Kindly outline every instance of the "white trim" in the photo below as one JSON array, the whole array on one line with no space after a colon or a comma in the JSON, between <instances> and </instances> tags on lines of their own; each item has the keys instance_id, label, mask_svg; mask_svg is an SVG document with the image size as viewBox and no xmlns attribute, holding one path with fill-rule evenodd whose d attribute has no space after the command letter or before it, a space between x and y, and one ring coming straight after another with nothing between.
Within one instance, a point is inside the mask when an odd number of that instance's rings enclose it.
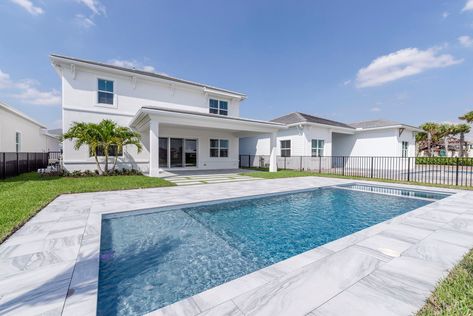
<instances>
[{"instance_id":1,"label":"white trim","mask_svg":"<svg viewBox=\"0 0 473 316\"><path fill-rule=\"evenodd\" d=\"M107 111L91 110L87 109L77 108L73 108L65 107L64 105L63 110L66 111L74 111L86 113L105 114L107 114L119 116L134 117L135 115L136 114L128 113L113 112ZM104 107L107 108L111 108L109 107Z\"/></svg>"},{"instance_id":2,"label":"white trim","mask_svg":"<svg viewBox=\"0 0 473 316\"><path fill-rule=\"evenodd\" d=\"M394 125L378 127L364 128L356 128L356 131L359 132L376 130L391 129L403 128L417 132L422 132L424 131L418 128L406 125L398 124L400 125Z\"/></svg>"}]
</instances>

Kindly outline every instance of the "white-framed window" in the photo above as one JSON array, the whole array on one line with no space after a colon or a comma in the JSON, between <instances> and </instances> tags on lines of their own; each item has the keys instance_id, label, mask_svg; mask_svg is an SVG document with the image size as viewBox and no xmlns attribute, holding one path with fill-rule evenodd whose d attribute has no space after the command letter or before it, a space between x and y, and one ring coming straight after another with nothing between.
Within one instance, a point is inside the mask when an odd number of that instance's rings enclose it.
<instances>
[{"instance_id":1,"label":"white-framed window","mask_svg":"<svg viewBox=\"0 0 473 316\"><path fill-rule=\"evenodd\" d=\"M214 114L224 115L227 116L228 114L228 101L220 100L211 98L210 100L209 98L209 113Z\"/></svg>"},{"instance_id":2,"label":"white-framed window","mask_svg":"<svg viewBox=\"0 0 473 316\"><path fill-rule=\"evenodd\" d=\"M313 139L311 142L311 149L312 147L311 153L312 157L320 157L324 156L324 140L320 139Z\"/></svg>"},{"instance_id":3,"label":"white-framed window","mask_svg":"<svg viewBox=\"0 0 473 316\"><path fill-rule=\"evenodd\" d=\"M281 156L284 157L291 157L291 141L289 140L281 140L280 142L280 146Z\"/></svg>"},{"instance_id":4,"label":"white-framed window","mask_svg":"<svg viewBox=\"0 0 473 316\"><path fill-rule=\"evenodd\" d=\"M408 149L409 143L406 141L402 141L402 157L408 157Z\"/></svg>"},{"instance_id":5,"label":"white-framed window","mask_svg":"<svg viewBox=\"0 0 473 316\"><path fill-rule=\"evenodd\" d=\"M210 139L210 157L228 157L229 145L229 140L227 139Z\"/></svg>"},{"instance_id":6,"label":"white-framed window","mask_svg":"<svg viewBox=\"0 0 473 316\"><path fill-rule=\"evenodd\" d=\"M97 95L97 103L103 105L114 105L114 81L110 80L102 79L98 78L97 82L98 86Z\"/></svg>"},{"instance_id":7,"label":"white-framed window","mask_svg":"<svg viewBox=\"0 0 473 316\"><path fill-rule=\"evenodd\" d=\"M16 148L16 152L20 152L21 150L21 134L20 132L16 132L15 138Z\"/></svg>"}]
</instances>

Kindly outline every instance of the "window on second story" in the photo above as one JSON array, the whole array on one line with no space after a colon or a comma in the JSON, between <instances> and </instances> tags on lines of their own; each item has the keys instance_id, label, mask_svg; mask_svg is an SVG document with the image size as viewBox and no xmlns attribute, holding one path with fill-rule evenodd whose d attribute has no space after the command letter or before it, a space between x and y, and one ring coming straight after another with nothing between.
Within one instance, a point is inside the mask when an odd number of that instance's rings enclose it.
<instances>
[{"instance_id":1,"label":"window on second story","mask_svg":"<svg viewBox=\"0 0 473 316\"><path fill-rule=\"evenodd\" d=\"M114 104L114 82L110 80L100 79L98 79L98 96L97 100L99 104L103 104L112 105Z\"/></svg>"},{"instance_id":2,"label":"window on second story","mask_svg":"<svg viewBox=\"0 0 473 316\"><path fill-rule=\"evenodd\" d=\"M226 101L214 99L209 99L209 113L214 114L224 115L227 116L228 114L228 102Z\"/></svg>"},{"instance_id":3,"label":"window on second story","mask_svg":"<svg viewBox=\"0 0 473 316\"><path fill-rule=\"evenodd\" d=\"M20 132L16 132L16 152L20 152L21 150L21 134Z\"/></svg>"}]
</instances>

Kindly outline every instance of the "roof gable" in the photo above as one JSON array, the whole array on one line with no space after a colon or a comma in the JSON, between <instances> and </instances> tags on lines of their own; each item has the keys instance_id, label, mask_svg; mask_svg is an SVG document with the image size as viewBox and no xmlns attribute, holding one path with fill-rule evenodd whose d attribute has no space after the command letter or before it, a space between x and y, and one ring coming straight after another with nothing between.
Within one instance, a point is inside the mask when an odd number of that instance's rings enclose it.
<instances>
[{"instance_id":1,"label":"roof gable","mask_svg":"<svg viewBox=\"0 0 473 316\"><path fill-rule=\"evenodd\" d=\"M271 120L273 122L282 123L287 125L301 123L312 123L331 126L353 129L355 129L349 125L344 123L322 118L307 114L299 112L293 112L275 119Z\"/></svg>"}]
</instances>

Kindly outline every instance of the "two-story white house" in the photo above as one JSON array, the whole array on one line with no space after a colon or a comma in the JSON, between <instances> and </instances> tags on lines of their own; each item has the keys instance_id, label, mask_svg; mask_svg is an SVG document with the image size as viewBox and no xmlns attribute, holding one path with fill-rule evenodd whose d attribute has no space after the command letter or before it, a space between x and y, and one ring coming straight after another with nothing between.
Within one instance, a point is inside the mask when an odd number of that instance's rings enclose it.
<instances>
[{"instance_id":1,"label":"two-story white house","mask_svg":"<svg viewBox=\"0 0 473 316\"><path fill-rule=\"evenodd\" d=\"M61 78L62 86L62 106L63 130L67 131L74 122L99 122L104 119L110 119L123 126L128 126L141 133L144 150L139 154L134 147L126 148L119 154L118 167L139 169L156 177L160 170L187 169L229 169L238 168L239 158L239 137L263 134L271 135L272 142L268 143L268 151L273 153L271 167L272 172L276 167L276 132L287 127L280 123L240 118L240 104L246 98L244 94L203 84L180 79L166 75L52 54L50 58L53 66ZM75 151L72 141L63 141L63 163L66 170L95 170L95 164L88 148L83 147Z\"/></svg>"}]
</instances>

